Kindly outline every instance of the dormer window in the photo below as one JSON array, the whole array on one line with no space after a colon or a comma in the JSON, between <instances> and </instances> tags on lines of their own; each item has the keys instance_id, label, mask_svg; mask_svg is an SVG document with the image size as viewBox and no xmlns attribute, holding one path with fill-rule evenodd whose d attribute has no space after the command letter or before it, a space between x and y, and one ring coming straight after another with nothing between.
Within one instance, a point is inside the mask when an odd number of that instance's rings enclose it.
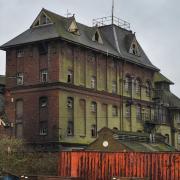
<instances>
[{"instance_id":1,"label":"dormer window","mask_svg":"<svg viewBox=\"0 0 180 180\"><path fill-rule=\"evenodd\" d=\"M137 56L140 56L139 48L137 43L134 39L134 41L131 45L129 52L130 53Z\"/></svg>"},{"instance_id":2,"label":"dormer window","mask_svg":"<svg viewBox=\"0 0 180 180\"><path fill-rule=\"evenodd\" d=\"M94 42L98 42L99 44L103 44L102 38L98 29L97 29L92 39Z\"/></svg>"},{"instance_id":3,"label":"dormer window","mask_svg":"<svg viewBox=\"0 0 180 180\"><path fill-rule=\"evenodd\" d=\"M51 19L47 16L45 12L42 11L38 17L36 19L32 26L33 27L39 27L37 26L52 24L52 23Z\"/></svg>"},{"instance_id":4,"label":"dormer window","mask_svg":"<svg viewBox=\"0 0 180 180\"><path fill-rule=\"evenodd\" d=\"M76 35L80 35L80 34L77 24L75 20L73 20L70 25L68 31Z\"/></svg>"}]
</instances>

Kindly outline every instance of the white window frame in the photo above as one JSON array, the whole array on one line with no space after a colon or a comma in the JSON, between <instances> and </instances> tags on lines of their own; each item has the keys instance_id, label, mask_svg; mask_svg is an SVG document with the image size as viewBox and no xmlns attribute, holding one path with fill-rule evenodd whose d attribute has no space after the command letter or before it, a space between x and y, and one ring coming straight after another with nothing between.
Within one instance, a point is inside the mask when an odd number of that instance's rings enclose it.
<instances>
[{"instance_id":1,"label":"white window frame","mask_svg":"<svg viewBox=\"0 0 180 180\"><path fill-rule=\"evenodd\" d=\"M97 103L95 102L91 102L91 112L95 113L96 111L97 113Z\"/></svg>"}]
</instances>

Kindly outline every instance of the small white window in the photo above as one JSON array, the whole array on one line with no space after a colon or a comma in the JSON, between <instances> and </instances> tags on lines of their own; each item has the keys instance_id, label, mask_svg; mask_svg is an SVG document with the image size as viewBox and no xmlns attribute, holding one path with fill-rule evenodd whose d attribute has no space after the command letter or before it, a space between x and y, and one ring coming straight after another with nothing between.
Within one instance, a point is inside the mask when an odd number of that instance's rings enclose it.
<instances>
[{"instance_id":1,"label":"small white window","mask_svg":"<svg viewBox=\"0 0 180 180\"><path fill-rule=\"evenodd\" d=\"M73 71L72 70L68 70L67 79L68 84L69 83L73 83Z\"/></svg>"},{"instance_id":2,"label":"small white window","mask_svg":"<svg viewBox=\"0 0 180 180\"><path fill-rule=\"evenodd\" d=\"M93 76L91 78L91 88L94 89L96 88L96 78L97 77Z\"/></svg>"},{"instance_id":3,"label":"small white window","mask_svg":"<svg viewBox=\"0 0 180 180\"><path fill-rule=\"evenodd\" d=\"M17 73L17 85L23 85L24 81L23 83L23 73Z\"/></svg>"},{"instance_id":4,"label":"small white window","mask_svg":"<svg viewBox=\"0 0 180 180\"><path fill-rule=\"evenodd\" d=\"M95 113L97 110L97 106L96 102L92 102L91 105L91 112Z\"/></svg>"},{"instance_id":5,"label":"small white window","mask_svg":"<svg viewBox=\"0 0 180 180\"><path fill-rule=\"evenodd\" d=\"M135 87L136 95L139 96L140 96L141 92L141 81L138 79L136 79L135 83Z\"/></svg>"},{"instance_id":6,"label":"small white window","mask_svg":"<svg viewBox=\"0 0 180 180\"><path fill-rule=\"evenodd\" d=\"M117 93L117 83L118 82L114 81L112 83L112 93Z\"/></svg>"},{"instance_id":7,"label":"small white window","mask_svg":"<svg viewBox=\"0 0 180 180\"><path fill-rule=\"evenodd\" d=\"M44 83L48 81L48 70L46 68L44 71L43 69L40 73L40 80L43 84Z\"/></svg>"},{"instance_id":8,"label":"small white window","mask_svg":"<svg viewBox=\"0 0 180 180\"><path fill-rule=\"evenodd\" d=\"M24 56L24 50L22 49L18 49L17 52L17 58L25 57Z\"/></svg>"}]
</instances>

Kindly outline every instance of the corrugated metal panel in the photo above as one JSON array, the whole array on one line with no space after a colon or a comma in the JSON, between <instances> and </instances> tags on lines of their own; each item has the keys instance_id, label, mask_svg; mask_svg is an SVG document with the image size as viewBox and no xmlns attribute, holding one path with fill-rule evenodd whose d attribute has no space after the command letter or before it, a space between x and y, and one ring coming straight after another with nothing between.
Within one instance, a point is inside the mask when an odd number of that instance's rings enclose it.
<instances>
[{"instance_id":1,"label":"corrugated metal panel","mask_svg":"<svg viewBox=\"0 0 180 180\"><path fill-rule=\"evenodd\" d=\"M180 153L121 153L123 152L117 153L89 152L61 152L59 162L59 175L65 177L69 176L82 178L82 180L110 180L114 177L131 177L148 178L154 180L180 180Z\"/></svg>"}]
</instances>

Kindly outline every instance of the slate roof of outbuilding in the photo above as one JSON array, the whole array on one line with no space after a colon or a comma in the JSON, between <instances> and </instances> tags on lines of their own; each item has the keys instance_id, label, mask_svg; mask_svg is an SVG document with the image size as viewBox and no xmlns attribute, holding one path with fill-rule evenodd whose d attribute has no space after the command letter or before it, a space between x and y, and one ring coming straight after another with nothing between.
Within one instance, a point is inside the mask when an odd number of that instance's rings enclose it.
<instances>
[{"instance_id":1,"label":"slate roof of outbuilding","mask_svg":"<svg viewBox=\"0 0 180 180\"><path fill-rule=\"evenodd\" d=\"M72 17L66 18L45 9L41 9L49 16L53 23L45 26L41 26L32 28L32 26L27 30L18 36L1 46L0 48L4 50L10 47L17 46L29 43L33 43L35 42L58 38L90 48L94 50L102 51L100 52L111 55L119 58L120 57L127 61L156 71L160 70L152 64L139 44L140 56L133 55L128 52L127 47L130 47L131 40L135 39L135 35L130 31L122 28L115 25L110 25L99 27L100 32L103 40L103 44L100 44L91 40L95 32L96 27L89 27L81 23L77 23L78 28L81 35L76 35L72 33L68 32L68 27L73 19Z\"/></svg>"},{"instance_id":2,"label":"slate roof of outbuilding","mask_svg":"<svg viewBox=\"0 0 180 180\"><path fill-rule=\"evenodd\" d=\"M155 75L154 80L155 78L155 83L164 82L170 84L174 84L174 83L162 74L159 72L155 73Z\"/></svg>"}]
</instances>

